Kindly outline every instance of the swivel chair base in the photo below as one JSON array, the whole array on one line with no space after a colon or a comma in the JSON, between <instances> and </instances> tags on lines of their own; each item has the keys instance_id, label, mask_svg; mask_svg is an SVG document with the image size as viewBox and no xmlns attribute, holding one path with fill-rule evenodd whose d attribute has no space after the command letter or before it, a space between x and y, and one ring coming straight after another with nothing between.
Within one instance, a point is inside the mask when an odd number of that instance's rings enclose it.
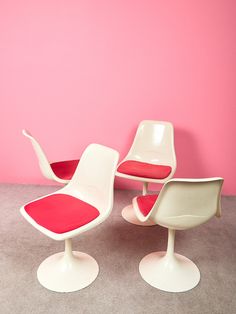
<instances>
[{"instance_id":1,"label":"swivel chair base","mask_svg":"<svg viewBox=\"0 0 236 314\"><path fill-rule=\"evenodd\" d=\"M139 270L142 278L149 284L154 287L164 291L171 292L182 292L187 291L195 287L199 283L200 279L200 272L196 265L189 259L179 254L174 253L173 255L169 255L164 252L154 252L145 256L141 261L139 265Z\"/></svg>"},{"instance_id":2,"label":"swivel chair base","mask_svg":"<svg viewBox=\"0 0 236 314\"><path fill-rule=\"evenodd\" d=\"M79 290L84 288L91 284L95 280L97 276L99 271L99 267L95 259L89 255L85 253L77 252L73 251L72 255L67 255L63 252L52 255L44 260L40 265L37 272L37 276L39 281L41 285L50 290L58 292L70 292Z\"/></svg>"}]
</instances>

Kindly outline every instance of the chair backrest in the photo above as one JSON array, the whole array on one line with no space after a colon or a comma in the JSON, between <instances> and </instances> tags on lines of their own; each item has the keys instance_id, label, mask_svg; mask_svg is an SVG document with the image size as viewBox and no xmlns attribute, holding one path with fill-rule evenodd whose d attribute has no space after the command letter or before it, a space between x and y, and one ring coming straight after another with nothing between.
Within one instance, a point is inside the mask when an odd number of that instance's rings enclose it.
<instances>
[{"instance_id":1,"label":"chair backrest","mask_svg":"<svg viewBox=\"0 0 236 314\"><path fill-rule=\"evenodd\" d=\"M173 125L169 122L145 120L139 124L134 140L125 160L129 159L152 163L153 164L166 165L170 165L174 171L176 167L176 158L174 144L174 132Z\"/></svg>"},{"instance_id":2,"label":"chair backrest","mask_svg":"<svg viewBox=\"0 0 236 314\"><path fill-rule=\"evenodd\" d=\"M105 211L103 212L111 211L113 204L113 191L115 174L118 161L119 157L119 153L115 150L111 148L98 144L90 144L85 150L82 155L80 161L74 174L71 180L68 184L63 190L67 193L81 198L85 201L99 208L100 212Z\"/></svg>"},{"instance_id":3,"label":"chair backrest","mask_svg":"<svg viewBox=\"0 0 236 314\"><path fill-rule=\"evenodd\" d=\"M178 229L187 229L201 224L207 221L215 215L219 217L221 213L220 195L223 182L223 178L209 178L205 179L174 179L170 180L164 185L152 210L151 217L158 224L169 228Z\"/></svg>"},{"instance_id":4,"label":"chair backrest","mask_svg":"<svg viewBox=\"0 0 236 314\"><path fill-rule=\"evenodd\" d=\"M42 148L35 138L32 136L30 132L24 129L25 130L22 130L23 135L30 139L31 142L34 150L38 159L39 165L42 172L45 177L49 179L52 179L54 175L50 166L50 164Z\"/></svg>"}]
</instances>

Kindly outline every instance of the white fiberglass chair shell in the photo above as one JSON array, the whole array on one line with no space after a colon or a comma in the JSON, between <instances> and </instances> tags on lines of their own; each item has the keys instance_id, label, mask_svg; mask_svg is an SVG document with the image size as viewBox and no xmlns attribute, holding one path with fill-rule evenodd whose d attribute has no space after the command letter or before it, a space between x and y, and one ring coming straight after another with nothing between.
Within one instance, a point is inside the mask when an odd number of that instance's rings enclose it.
<instances>
[{"instance_id":1,"label":"white fiberglass chair shell","mask_svg":"<svg viewBox=\"0 0 236 314\"><path fill-rule=\"evenodd\" d=\"M110 148L97 144L92 144L87 147L82 156L72 180L64 187L56 192L40 198L25 205L20 209L21 213L28 222L37 229L47 236L55 240L65 240L65 251L51 256L42 262L37 271L37 276L40 283L49 290L60 292L69 292L79 290L87 286L95 280L98 274L99 268L95 259L87 254L75 251L72 251L71 239L76 236L96 226L105 220L111 212L113 205L113 190L115 173L119 156L118 152Z\"/></svg>"},{"instance_id":2,"label":"white fiberglass chair shell","mask_svg":"<svg viewBox=\"0 0 236 314\"><path fill-rule=\"evenodd\" d=\"M47 157L42 148L36 139L32 136L30 132L24 129L22 132L24 136L25 136L30 139L31 142L37 157L42 174L48 179L54 180L54 181L65 184L69 182L71 179L75 171L78 164L79 160L70 160L54 162L49 162Z\"/></svg>"},{"instance_id":3,"label":"white fiberglass chair shell","mask_svg":"<svg viewBox=\"0 0 236 314\"><path fill-rule=\"evenodd\" d=\"M168 243L166 252L154 252L144 257L139 264L139 270L142 278L153 287L170 292L180 292L187 291L195 287L200 280L200 272L196 265L189 259L179 254L174 253L175 230L183 230L195 227L206 222L215 215L220 218L221 212L220 195L223 182L223 178L210 178L206 179L173 179L167 182L163 187L158 196L154 195L139 196L133 199L133 205L137 216L140 221L145 221L151 218L155 223L168 229Z\"/></svg>"},{"instance_id":4,"label":"white fiberglass chair shell","mask_svg":"<svg viewBox=\"0 0 236 314\"><path fill-rule=\"evenodd\" d=\"M147 120L143 120L139 125L132 145L127 155L119 164L117 170L116 175L123 178L135 180L143 182L143 195L147 195L148 183L164 183L174 176L176 169L176 158L174 144L174 130L173 125L169 122ZM132 204L125 207L122 211L122 215L125 220L131 223L139 225L154 225L151 221L140 222L135 215Z\"/></svg>"}]
</instances>

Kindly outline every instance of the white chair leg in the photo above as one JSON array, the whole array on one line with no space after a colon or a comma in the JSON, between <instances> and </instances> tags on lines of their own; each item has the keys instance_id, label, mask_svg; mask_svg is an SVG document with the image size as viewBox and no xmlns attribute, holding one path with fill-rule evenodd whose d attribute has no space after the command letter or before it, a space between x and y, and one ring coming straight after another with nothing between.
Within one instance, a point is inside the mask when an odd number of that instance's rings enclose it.
<instances>
[{"instance_id":1,"label":"white chair leg","mask_svg":"<svg viewBox=\"0 0 236 314\"><path fill-rule=\"evenodd\" d=\"M154 252L144 257L141 261L139 265L139 270L142 278L148 283L152 286L161 290L172 292L182 292L187 291L195 287L199 283L200 279L200 272L196 265L189 259L179 254L174 253L175 230L168 229L168 244L166 252Z\"/></svg>"},{"instance_id":2,"label":"white chair leg","mask_svg":"<svg viewBox=\"0 0 236 314\"><path fill-rule=\"evenodd\" d=\"M143 182L143 193L141 194L146 195L148 191L148 182Z\"/></svg>"},{"instance_id":3,"label":"white chair leg","mask_svg":"<svg viewBox=\"0 0 236 314\"><path fill-rule=\"evenodd\" d=\"M135 214L135 212L133 208L132 204L129 205L123 208L122 213L122 217L128 222L136 225L145 226L151 226L156 225L154 222L150 221L143 222L139 221ZM143 185L143 195L146 195L148 190L148 182L144 182Z\"/></svg>"},{"instance_id":4,"label":"white chair leg","mask_svg":"<svg viewBox=\"0 0 236 314\"><path fill-rule=\"evenodd\" d=\"M70 292L79 290L86 287L92 283L96 278L99 271L99 267L95 259L89 255L85 253L80 252L72 251L72 243L70 238L65 241L65 251L53 255L45 259L40 265L37 272L37 276L40 283L46 288L53 291L60 292Z\"/></svg>"}]
</instances>

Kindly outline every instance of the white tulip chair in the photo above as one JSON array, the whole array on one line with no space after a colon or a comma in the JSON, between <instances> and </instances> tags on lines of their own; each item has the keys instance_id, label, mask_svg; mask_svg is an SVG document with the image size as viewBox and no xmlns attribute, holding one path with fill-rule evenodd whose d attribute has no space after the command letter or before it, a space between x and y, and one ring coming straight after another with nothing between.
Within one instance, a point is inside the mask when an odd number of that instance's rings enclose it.
<instances>
[{"instance_id":1,"label":"white tulip chair","mask_svg":"<svg viewBox=\"0 0 236 314\"><path fill-rule=\"evenodd\" d=\"M189 229L200 225L206 222L214 216L220 217L221 213L220 195L223 182L223 178L208 178L206 179L173 179L165 183L158 196L154 195L139 196L133 199L133 203L134 209L139 220L144 222L150 219L156 224L168 228L168 243L166 252L156 252L149 254L142 259L139 265L139 270L142 278L153 287L170 292L181 292L189 290L193 288L199 283L200 277L200 272L196 265L188 258L174 252L175 231Z\"/></svg>"},{"instance_id":2,"label":"white tulip chair","mask_svg":"<svg viewBox=\"0 0 236 314\"><path fill-rule=\"evenodd\" d=\"M119 163L116 174L119 177L132 180L141 181L143 184L143 195L147 195L148 185L150 183L160 183L162 184L172 178L176 170L176 158L174 144L174 132L173 125L169 122L147 120L143 120L139 125L132 145L126 157ZM125 220L133 224L149 226L154 224L150 221L141 222L137 219L132 204L125 207L122 211L122 215Z\"/></svg>"},{"instance_id":3,"label":"white tulip chair","mask_svg":"<svg viewBox=\"0 0 236 314\"><path fill-rule=\"evenodd\" d=\"M66 186L56 192L37 199L23 206L20 211L26 220L35 228L47 236L55 240L61 241L65 241L65 251L51 256L42 262L37 271L37 276L40 283L49 290L60 292L69 292L79 290L87 286L94 281L98 274L99 268L95 259L87 254L75 251L72 251L72 246L71 239L86 231L91 229L103 222L110 215L113 205L113 189L115 173L119 156L118 152L110 148L97 144L92 144L87 147L82 156L72 179Z\"/></svg>"}]
</instances>

